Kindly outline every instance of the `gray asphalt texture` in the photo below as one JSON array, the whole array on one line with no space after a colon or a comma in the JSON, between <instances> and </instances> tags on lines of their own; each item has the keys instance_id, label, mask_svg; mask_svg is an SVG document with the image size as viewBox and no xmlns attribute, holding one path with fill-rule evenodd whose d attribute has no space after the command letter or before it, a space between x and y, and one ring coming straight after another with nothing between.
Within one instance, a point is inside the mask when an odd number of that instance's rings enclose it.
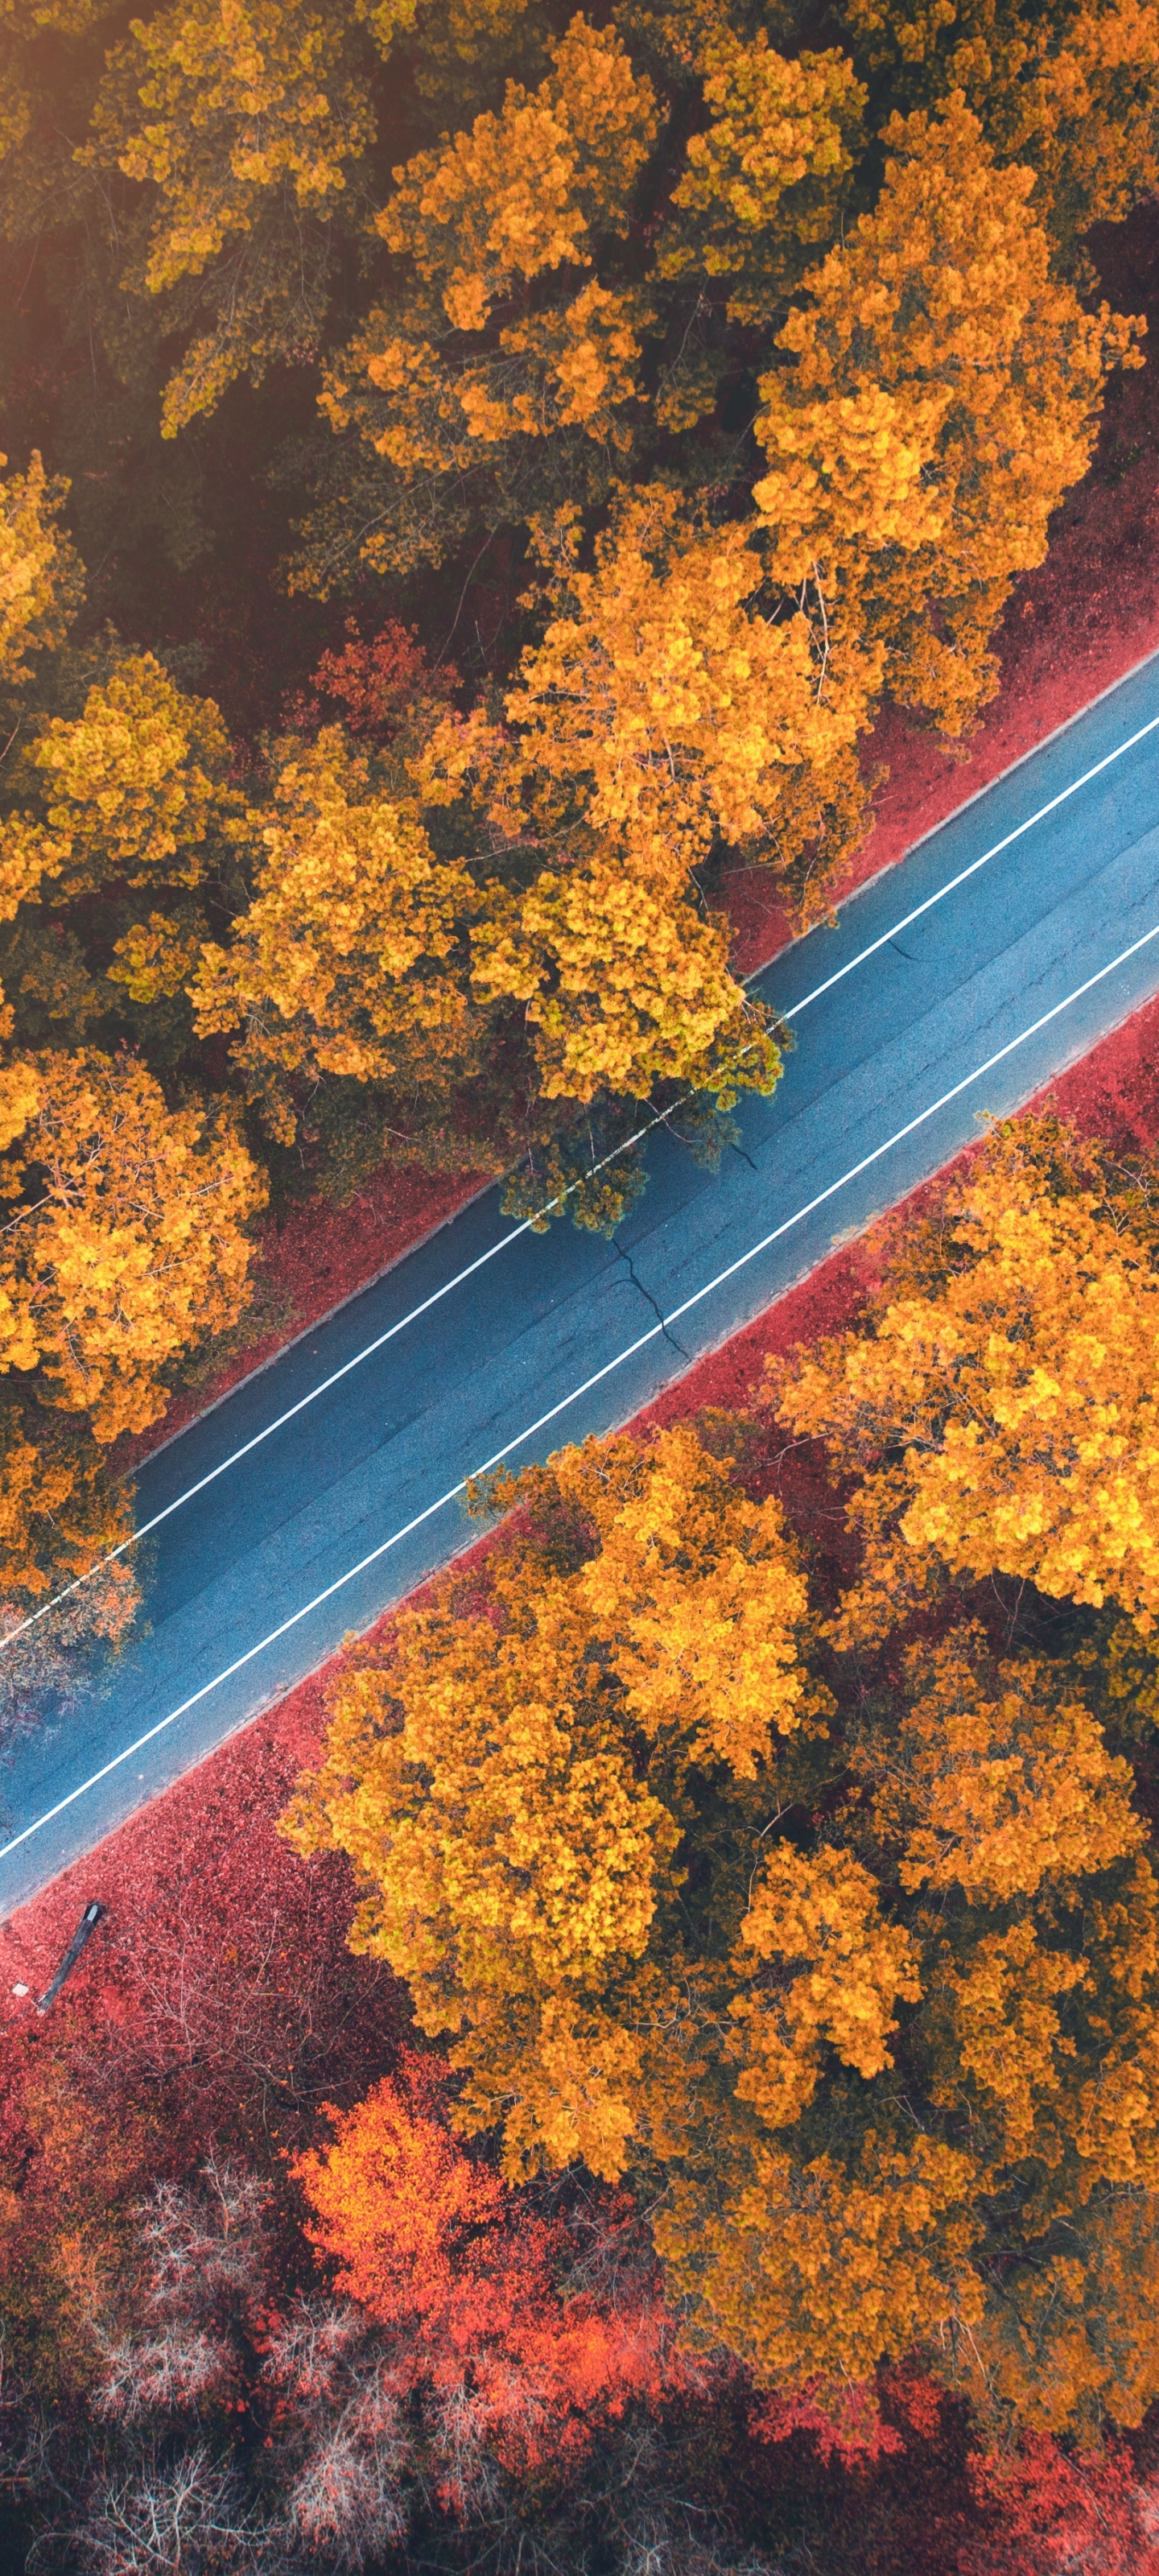
<instances>
[{"instance_id":1,"label":"gray asphalt texture","mask_svg":"<svg viewBox=\"0 0 1159 2576\"><path fill-rule=\"evenodd\" d=\"M774 1098L740 1104L741 1144L712 1176L660 1127L649 1140L650 1186L611 1244L558 1219L545 1237L526 1232L170 1518L150 1540L144 1633L89 1675L70 1709L14 1744L0 1768L0 1918L4 1917L478 1534L448 1490L503 1450L519 1464L626 1419L978 1134L979 1116L1011 1111L1159 989L1159 937L1108 975L1101 970L1159 924L1159 730L823 994L795 1023L797 1042ZM1157 656L956 815L765 971L757 988L785 1011L1159 713ZM147 1462L138 1474L138 1518L149 1519L512 1230L493 1189ZM965 1079L1049 1012L1057 1015L975 1082Z\"/></svg>"}]
</instances>

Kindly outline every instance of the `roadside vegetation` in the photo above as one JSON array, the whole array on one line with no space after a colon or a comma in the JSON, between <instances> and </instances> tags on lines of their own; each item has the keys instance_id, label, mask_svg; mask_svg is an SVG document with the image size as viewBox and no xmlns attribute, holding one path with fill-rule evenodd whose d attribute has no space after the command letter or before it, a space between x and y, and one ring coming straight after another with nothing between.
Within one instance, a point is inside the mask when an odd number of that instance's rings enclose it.
<instances>
[{"instance_id":1,"label":"roadside vegetation","mask_svg":"<svg viewBox=\"0 0 1159 2576\"><path fill-rule=\"evenodd\" d=\"M684 1406L473 1494L481 1545L328 1676L314 1740L175 1803L50 2016L13 1994L0 2030L0 2490L12 2565L76 2576L407 2576L421 2568L622 2576L1155 2575L1159 2568L1159 1883L1153 1846L1159 1701L1159 1118L1100 1136L1049 1110L1007 1124L864 1250L862 1292L733 1401ZM0 1622L9 1631L132 1531L128 1449L254 1329L257 1228L316 1198L341 1208L388 1163L449 1188L499 1174L509 1210L611 1231L646 1181L633 1130L660 1115L698 1158L720 1157L740 1093L776 1087L786 1040L737 970L729 887L758 873L793 926L821 919L874 822L875 733L963 749L999 688L996 635L1145 364L1144 318L1099 283L1159 190L1159 10L1141 0L843 0L828 10L722 0L566 8L495 0L189 0L141 17L94 0L0 0L3 460L0 493ZM4 1659L3 1722L52 1706L75 1652L117 1647L140 1606L131 1556L113 1559Z\"/></svg>"}]
</instances>

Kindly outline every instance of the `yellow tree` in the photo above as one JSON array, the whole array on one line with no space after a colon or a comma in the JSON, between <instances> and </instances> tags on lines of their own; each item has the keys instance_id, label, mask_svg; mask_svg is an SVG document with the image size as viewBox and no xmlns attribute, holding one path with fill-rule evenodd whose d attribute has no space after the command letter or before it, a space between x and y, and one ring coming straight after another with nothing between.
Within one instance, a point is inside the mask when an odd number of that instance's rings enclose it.
<instances>
[{"instance_id":1,"label":"yellow tree","mask_svg":"<svg viewBox=\"0 0 1159 2576\"><path fill-rule=\"evenodd\" d=\"M837 651L848 634L882 654L882 682L899 702L922 711L949 735L962 733L998 684L987 642L1016 575L1043 560L1050 514L1090 460L1105 373L1112 364L1139 364L1134 325L1101 305L1092 315L1050 273L1050 240L1028 205L1035 173L1020 166L1000 168L978 122L955 92L939 113L892 119L884 133L890 156L879 203L806 279L809 301L794 309L778 340L787 360L764 378L757 432L771 468L753 496L768 532L771 571L811 603L814 622Z\"/></svg>"},{"instance_id":2,"label":"yellow tree","mask_svg":"<svg viewBox=\"0 0 1159 2576\"><path fill-rule=\"evenodd\" d=\"M42 812L16 811L3 825L5 866L19 873L29 894L46 881L57 902L95 892L115 878L133 888L198 885L207 871L207 844L235 812L239 801L227 788L231 745L214 702L182 694L150 653L121 659L108 679L91 687L79 717L44 720L15 773L17 792L37 792Z\"/></svg>"},{"instance_id":3,"label":"yellow tree","mask_svg":"<svg viewBox=\"0 0 1159 2576\"><path fill-rule=\"evenodd\" d=\"M77 558L58 524L58 512L68 487L47 477L39 453L34 451L26 473L0 481L0 684L9 687L30 677L28 653L60 645L82 596L82 578ZM0 475L9 460L0 454Z\"/></svg>"},{"instance_id":4,"label":"yellow tree","mask_svg":"<svg viewBox=\"0 0 1159 2576\"><path fill-rule=\"evenodd\" d=\"M596 542L594 569L582 569L577 515L567 510L538 534L550 590L543 641L527 648L505 703L506 729L478 714L462 726L451 717L433 734L420 771L425 793L451 795L464 782L481 798L500 845L515 842L568 858L612 857L633 883L668 894L683 890L692 871L721 843L770 858L789 876L829 818L840 815L845 835L831 834L833 864L867 819L853 749L880 673L880 658L849 640L843 658L817 656L806 617L762 614L765 568L750 523L719 526L688 511L669 487L617 492L609 531Z\"/></svg>"},{"instance_id":5,"label":"yellow tree","mask_svg":"<svg viewBox=\"0 0 1159 2576\"><path fill-rule=\"evenodd\" d=\"M776 1853L742 1927L740 1945L764 1960L764 1979L732 2002L741 2070L734 2091L766 2127L751 2132L737 2113L716 2173L675 2171L656 2235L675 2286L703 2301L702 2315L774 2385L801 2371L862 2378L878 2358L916 2344L979 2403L1041 2429L1137 2422L1155 2395L1154 2329L1159 2293L1152 2130L1159 2075L1153 2018L1159 1983L1159 1891L1127 1763L1110 1754L1091 1714L1032 1659L993 1667L976 1629L907 1658L903 1699L882 1697L849 1740L849 1787L824 1844L809 1863Z\"/></svg>"},{"instance_id":6,"label":"yellow tree","mask_svg":"<svg viewBox=\"0 0 1159 2576\"><path fill-rule=\"evenodd\" d=\"M776 1387L780 1415L797 1433L824 1440L838 1465L859 1478L849 1513L866 1546L859 1576L841 1611L840 1633L846 1639L878 1637L945 1576L975 1580L999 1572L1030 1581L1048 1596L1095 1605L1112 1601L1148 1634L1159 1602L1159 1292L1150 1210L1053 1123L1019 1119L999 1130L968 1175L947 1190L943 1213L913 1229L864 1325L801 1356Z\"/></svg>"},{"instance_id":7,"label":"yellow tree","mask_svg":"<svg viewBox=\"0 0 1159 2576\"><path fill-rule=\"evenodd\" d=\"M144 194L138 252L127 281L141 293L164 299L165 324L187 337L187 349L165 392L161 434L172 438L195 414L214 408L226 386L241 373L257 380L273 360L316 350L327 307L334 221L376 131L369 84L375 53L359 39L364 25L388 48L395 28L414 16L414 0L322 9L307 0L176 0L176 5L132 26L131 35L111 55L81 162L140 183Z\"/></svg>"},{"instance_id":8,"label":"yellow tree","mask_svg":"<svg viewBox=\"0 0 1159 2576\"><path fill-rule=\"evenodd\" d=\"M1068 264L1081 263L1080 240L1094 221L1120 221L1134 203L1154 192L1159 173L1159 14L1151 0L1077 0L1044 13L1018 0L876 0L843 0L841 14L856 42L858 62L891 105L929 105L960 89L999 155L1029 162L1036 172L1034 206Z\"/></svg>"},{"instance_id":9,"label":"yellow tree","mask_svg":"<svg viewBox=\"0 0 1159 2576\"><path fill-rule=\"evenodd\" d=\"M467 977L466 931L486 904L463 865L438 861L413 808L376 793L368 760L351 752L338 729L327 729L313 745L283 743L271 808L251 808L238 829L260 854L253 903L239 918L229 947L206 943L190 986L200 1032L240 1030L235 1057L276 1132L292 1139L296 1122L288 1078L334 1076L444 1090L474 1068L483 1032L482 1014L473 1009Z\"/></svg>"},{"instance_id":10,"label":"yellow tree","mask_svg":"<svg viewBox=\"0 0 1159 2576\"><path fill-rule=\"evenodd\" d=\"M98 1441L109 1444L124 1430L141 1430L163 1414L170 1390L160 1373L195 1342L230 1328L247 1302L250 1246L246 1222L265 1200L265 1187L228 1117L167 1108L158 1084L134 1059L83 1052L68 1056L42 1055L17 1064L6 1077L4 1194L17 1205L4 1230L0 1286L0 1369L36 1375L36 1389L48 1404L88 1414Z\"/></svg>"},{"instance_id":11,"label":"yellow tree","mask_svg":"<svg viewBox=\"0 0 1159 2576\"><path fill-rule=\"evenodd\" d=\"M510 81L503 108L395 170L396 189L375 224L398 265L399 285L327 374L322 406L336 431L353 429L394 475L359 546L364 561L382 572L446 550L466 523L461 479L476 467L496 468L507 445L565 440L573 483L591 479L583 460L585 446L598 472L603 449L631 443L626 416L639 392L640 331L649 309L634 289L607 287L593 271L597 244L625 231L631 190L659 129L658 106L650 83L636 75L615 32L594 29L579 14L551 49L553 69L534 93Z\"/></svg>"},{"instance_id":12,"label":"yellow tree","mask_svg":"<svg viewBox=\"0 0 1159 2576\"><path fill-rule=\"evenodd\" d=\"M466 800L481 847L546 861L525 894L497 903L474 937L476 989L522 1001L534 1033L543 1094L588 1099L599 1086L644 1096L663 1077L733 1097L738 1087L772 1089L781 1064L772 1034L728 970L725 924L701 916L695 870L719 846L750 852L775 864L806 915L823 901L820 888L865 827L865 805L854 746L878 666L853 645L831 669L815 655L806 617L766 618L758 607L764 568L739 525L718 529L689 517L666 487L621 494L591 571L581 568L576 518L566 514L540 535L552 607L541 643L526 650L500 725L480 710L464 723L450 717L434 732L415 774L431 803Z\"/></svg>"},{"instance_id":13,"label":"yellow tree","mask_svg":"<svg viewBox=\"0 0 1159 2576\"><path fill-rule=\"evenodd\" d=\"M83 1418L72 1419L12 1394L12 1380L0 1407L0 1639L75 1581L88 1577L95 1564L128 1539L134 1526L131 1499L125 1487L108 1475L105 1457ZM0 1657L0 1711L10 1706L12 1687L22 1689L44 1677L42 1646L48 1649L48 1678L60 1650L95 1634L114 1643L126 1632L140 1597L129 1556L109 1566L48 1623L29 1633L29 1644L8 1647Z\"/></svg>"},{"instance_id":14,"label":"yellow tree","mask_svg":"<svg viewBox=\"0 0 1159 2576\"><path fill-rule=\"evenodd\" d=\"M601 1094L646 1100L662 1082L713 1095L724 1111L742 1089L771 1092L781 1072L781 1053L765 1017L728 971L728 931L722 922L700 920L692 904L633 881L624 871L597 860L567 875L544 870L521 899L498 897L473 939L472 983L482 999L522 1002L532 1040L539 1097L588 1103Z\"/></svg>"},{"instance_id":15,"label":"yellow tree","mask_svg":"<svg viewBox=\"0 0 1159 2576\"><path fill-rule=\"evenodd\" d=\"M454 2117L466 2131L499 2125L510 2179L580 2159L602 2175L633 2177L652 2208L656 2243L695 2340L730 2345L771 2389L818 2377L855 2382L917 2345L974 2398L1025 2423L1054 2428L1137 2422L1157 2391L1159 1892L1129 1771L1067 1680L1032 1658L994 1664L976 1628L909 1657L902 1685L842 1709L810 1672L807 1592L778 1506L745 1495L715 1425L710 1448L685 1426L649 1444L591 1443L497 1489L491 1501L517 1505L467 1611L452 1581L336 1686L323 1768L303 1783L286 1827L300 1850L347 1850L363 1890L351 1943L391 1961L464 2080Z\"/></svg>"},{"instance_id":16,"label":"yellow tree","mask_svg":"<svg viewBox=\"0 0 1159 2576\"><path fill-rule=\"evenodd\" d=\"M688 140L686 172L671 194L682 220L665 227L658 272L669 279L688 274L730 280L730 310L739 321L762 324L774 297L784 291L792 266L803 268L808 247L829 237L835 228L842 190L854 167L851 144L857 140L866 95L847 58L838 51L789 59L775 51L762 28L748 44L735 33L712 33L702 55L704 101L711 115L706 127Z\"/></svg>"},{"instance_id":17,"label":"yellow tree","mask_svg":"<svg viewBox=\"0 0 1159 2576\"><path fill-rule=\"evenodd\" d=\"M683 2086L678 1842L701 1776L734 1785L744 1813L763 1809L784 1741L818 1725L829 1703L800 1662L807 1592L776 1503L751 1504L688 1429L675 1430L646 1453L626 1439L567 1453L493 1496L526 1507L494 1562L495 1620L455 1616L453 1585L433 1610L404 1617L385 1662L354 1673L338 1690L324 1768L301 1789L292 1834L301 1849L347 1848L368 1890L352 1938L409 1978L421 2028L453 2035L452 2060L467 2076L460 2116L472 2128L503 2120L511 2174L578 2157L614 2177L645 2112L646 2024L671 2022L671 2089L677 2115ZM727 1912L737 1868L747 1877L752 1855L724 1850L710 1902Z\"/></svg>"}]
</instances>

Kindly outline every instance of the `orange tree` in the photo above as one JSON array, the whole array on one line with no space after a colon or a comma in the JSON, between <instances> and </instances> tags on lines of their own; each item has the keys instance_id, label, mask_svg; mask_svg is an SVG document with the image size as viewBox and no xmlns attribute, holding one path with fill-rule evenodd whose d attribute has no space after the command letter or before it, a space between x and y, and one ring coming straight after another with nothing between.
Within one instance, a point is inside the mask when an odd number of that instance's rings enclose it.
<instances>
[{"instance_id":1,"label":"orange tree","mask_svg":"<svg viewBox=\"0 0 1159 2576\"><path fill-rule=\"evenodd\" d=\"M877 683L953 737L968 728L997 685L997 667L986 648L1015 576L1044 559L1049 515L1090 459L1104 374L1114 363L1140 364L1130 325L1103 305L1092 315L1051 271L1052 239L1037 215L1033 169L999 164L979 123L955 92L938 113L893 118L885 129L886 179L877 204L804 280L809 300L793 308L777 340L787 359L761 381L763 406L754 425L771 470L754 488L775 575L798 590L836 672L851 641L881 656Z\"/></svg>"},{"instance_id":2,"label":"orange tree","mask_svg":"<svg viewBox=\"0 0 1159 2576\"><path fill-rule=\"evenodd\" d=\"M1157 1391L1159 1387L1159 1294L1150 1188L1051 1120L1019 1119L1000 1128L964 1178L951 1184L935 1217L907 1230L861 1328L803 1355L778 1381L775 1400L796 1433L823 1440L836 1464L857 1477L849 1514L865 1544L859 1574L840 1611L840 1634L849 1643L876 1638L949 1578L1014 1577L1057 1599L1117 1607L1147 1636L1159 1604Z\"/></svg>"},{"instance_id":3,"label":"orange tree","mask_svg":"<svg viewBox=\"0 0 1159 2576\"><path fill-rule=\"evenodd\" d=\"M778 1503L753 1499L721 1421L639 1442L589 1443L491 1493L516 1509L490 1556L484 1602L459 1607L453 1578L336 1688L323 1766L302 1783L286 1827L299 1849L348 1851L363 1888L351 1943L388 1960L409 1983L420 2027L443 2042L461 2081L459 2127L496 2132L509 2177L576 2163L636 2182L694 2342L728 2344L767 2387L868 2377L879 2362L923 2345L937 2369L985 2405L1042 2428L1138 2421L1153 2397L1159 2253L1155 2237L1159 1892L1129 1764L1111 1747L1080 1675L1034 1655L998 1658L968 1618L868 1688L849 1688L840 1663L824 1677L804 1573Z\"/></svg>"},{"instance_id":4,"label":"orange tree","mask_svg":"<svg viewBox=\"0 0 1159 2576\"><path fill-rule=\"evenodd\" d=\"M841 17L854 42L857 65L877 98L888 97L891 106L929 106L959 90L1002 156L1029 164L1035 173L1034 210L1049 224L1059 266L1085 274L1082 237L1094 221L1118 221L1159 179L1159 119L1156 112L1155 68L1159 53L1159 15L1152 0L1068 0L1044 13L1022 0L842 0Z\"/></svg>"}]
</instances>

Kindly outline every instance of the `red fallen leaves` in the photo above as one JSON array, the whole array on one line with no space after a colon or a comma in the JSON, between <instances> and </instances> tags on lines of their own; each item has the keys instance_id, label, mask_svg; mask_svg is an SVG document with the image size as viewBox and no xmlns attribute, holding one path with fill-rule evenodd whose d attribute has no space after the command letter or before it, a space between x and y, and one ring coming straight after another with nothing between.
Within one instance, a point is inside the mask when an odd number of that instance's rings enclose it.
<instances>
[{"instance_id":1,"label":"red fallen leaves","mask_svg":"<svg viewBox=\"0 0 1159 2576\"><path fill-rule=\"evenodd\" d=\"M390 2330L390 2370L400 2392L428 2385L443 2410L465 2410L505 2467L519 2475L578 2461L590 2448L600 2426L634 2400L652 2405L706 2384L706 2374L677 2349L677 2322L663 2306L654 2265L643 2246L637 2215L627 2195L602 2196L592 2233L593 2262L578 2262L575 2220L543 2216L526 2191L516 2190L464 2152L446 2126L442 2089L433 2068L408 2051L397 2080L386 2079L351 2113L331 2112L336 2138L327 2151L300 2156L292 2167L314 2214L306 2232L317 2249L337 2262L336 2286Z\"/></svg>"},{"instance_id":2,"label":"red fallen leaves","mask_svg":"<svg viewBox=\"0 0 1159 2576\"><path fill-rule=\"evenodd\" d=\"M985 2537L968 2543L959 2555L958 2576L1159 2576L1159 2488L1138 2481L1130 2451L1110 2443L1102 2456L1067 2455L1048 2436L1027 2437L1016 2455L1005 2459L975 2457L971 2462L972 2482L979 2502L994 2509L995 2525Z\"/></svg>"},{"instance_id":3,"label":"red fallen leaves","mask_svg":"<svg viewBox=\"0 0 1159 2576\"><path fill-rule=\"evenodd\" d=\"M163 2171L222 2137L245 2152L271 2137L295 2147L311 2134L321 2096L355 2099L392 2062L408 2004L386 1970L351 1955L346 1940L353 1895L344 1865L303 1863L273 1828L301 1762L315 1752L323 1716L317 1680L310 1681L127 1823L0 1929L0 2133L47 2069L101 2131L120 2122L119 2104L132 2097L151 2105L161 2121L156 2154ZM43 2022L8 1990L17 1981L40 1993L88 1901L97 1897L105 1916L56 2006Z\"/></svg>"}]
</instances>

